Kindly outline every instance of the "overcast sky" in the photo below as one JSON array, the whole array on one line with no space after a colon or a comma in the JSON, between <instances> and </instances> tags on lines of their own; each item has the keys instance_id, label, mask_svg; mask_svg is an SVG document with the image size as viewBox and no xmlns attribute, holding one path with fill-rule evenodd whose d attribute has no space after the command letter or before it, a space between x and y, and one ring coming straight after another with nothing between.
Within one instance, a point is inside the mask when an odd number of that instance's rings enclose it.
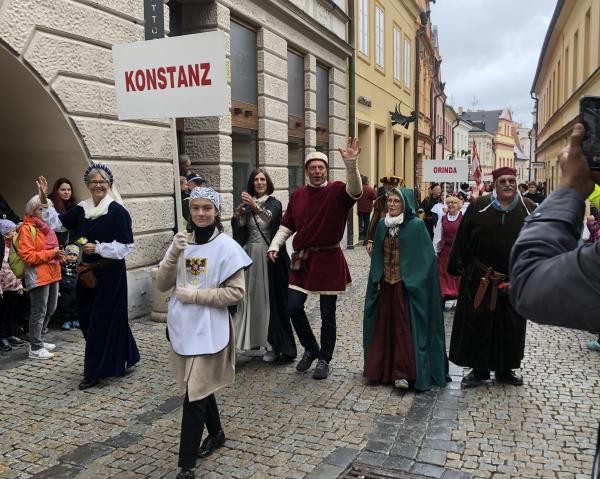
<instances>
[{"instance_id":1,"label":"overcast sky","mask_svg":"<svg viewBox=\"0 0 600 479\"><path fill-rule=\"evenodd\" d=\"M513 119L531 127L533 105L530 92L544 38L556 4L556 0L437 0L436 4L431 3L431 23L438 26L440 51L442 58L442 77L446 84L447 102L456 108L461 105L464 109L502 109L508 107L513 111Z\"/></svg>"}]
</instances>

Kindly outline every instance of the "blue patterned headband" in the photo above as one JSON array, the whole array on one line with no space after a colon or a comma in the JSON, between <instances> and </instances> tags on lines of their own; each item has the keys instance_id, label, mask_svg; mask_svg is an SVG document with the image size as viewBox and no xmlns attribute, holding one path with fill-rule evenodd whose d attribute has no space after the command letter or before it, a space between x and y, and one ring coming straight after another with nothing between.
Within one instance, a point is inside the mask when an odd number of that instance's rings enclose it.
<instances>
[{"instance_id":1,"label":"blue patterned headband","mask_svg":"<svg viewBox=\"0 0 600 479\"><path fill-rule=\"evenodd\" d=\"M84 181L87 185L89 174L94 170L101 170L105 172L108 176L111 187L114 181L112 172L108 166L102 163L93 163L87 167L84 173Z\"/></svg>"},{"instance_id":2,"label":"blue patterned headband","mask_svg":"<svg viewBox=\"0 0 600 479\"><path fill-rule=\"evenodd\" d=\"M218 213L220 212L221 201L219 193L212 188L208 187L196 187L191 190L189 197L190 201L197 199L205 199L211 201L215 207Z\"/></svg>"}]
</instances>

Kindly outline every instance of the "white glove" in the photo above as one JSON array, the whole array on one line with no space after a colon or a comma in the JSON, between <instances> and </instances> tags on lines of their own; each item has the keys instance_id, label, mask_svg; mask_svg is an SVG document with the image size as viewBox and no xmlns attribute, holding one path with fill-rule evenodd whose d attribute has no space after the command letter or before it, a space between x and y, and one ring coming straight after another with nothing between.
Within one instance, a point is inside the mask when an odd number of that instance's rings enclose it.
<instances>
[{"instance_id":1,"label":"white glove","mask_svg":"<svg viewBox=\"0 0 600 479\"><path fill-rule=\"evenodd\" d=\"M182 232L178 232L174 237L173 240L173 249L174 253L178 256L182 251L184 251L187 246L187 234Z\"/></svg>"},{"instance_id":2,"label":"white glove","mask_svg":"<svg viewBox=\"0 0 600 479\"><path fill-rule=\"evenodd\" d=\"M177 298L181 303L188 304L194 304L196 301L196 295L197 289L193 288L179 286L176 288L175 293Z\"/></svg>"}]
</instances>

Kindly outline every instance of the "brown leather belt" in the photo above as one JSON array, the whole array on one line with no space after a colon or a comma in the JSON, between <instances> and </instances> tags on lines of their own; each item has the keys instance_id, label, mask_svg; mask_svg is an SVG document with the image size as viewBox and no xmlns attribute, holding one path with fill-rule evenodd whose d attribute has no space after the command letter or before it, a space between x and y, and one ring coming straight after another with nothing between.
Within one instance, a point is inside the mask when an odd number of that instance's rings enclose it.
<instances>
[{"instance_id":1,"label":"brown leather belt","mask_svg":"<svg viewBox=\"0 0 600 479\"><path fill-rule=\"evenodd\" d=\"M312 253L322 250L328 250L335 249L340 247L340 243L329 246L319 246L309 247L304 249L297 252L293 252L291 257L290 268L291 271L301 271L303 263L310 255Z\"/></svg>"},{"instance_id":2,"label":"brown leather belt","mask_svg":"<svg viewBox=\"0 0 600 479\"><path fill-rule=\"evenodd\" d=\"M493 269L475 258L474 261L475 265L484 272L484 276L481 279L475 295L473 305L475 309L478 309L483 301L488 288L491 284L490 310L495 312L499 290L506 290L509 285L509 279L508 275L503 274L493 270Z\"/></svg>"}]
</instances>

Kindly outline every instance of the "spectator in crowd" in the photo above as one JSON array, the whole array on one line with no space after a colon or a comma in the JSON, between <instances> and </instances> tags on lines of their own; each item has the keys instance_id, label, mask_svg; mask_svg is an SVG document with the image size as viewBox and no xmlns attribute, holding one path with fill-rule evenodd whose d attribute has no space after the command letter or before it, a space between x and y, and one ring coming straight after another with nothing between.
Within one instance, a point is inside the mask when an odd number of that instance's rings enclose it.
<instances>
[{"instance_id":1,"label":"spectator in crowd","mask_svg":"<svg viewBox=\"0 0 600 479\"><path fill-rule=\"evenodd\" d=\"M42 199L45 204L47 200L45 196L35 195L26 203L24 220L18 231L18 253L25 264L24 286L28 289L31 305L29 323L29 334L30 338L29 357L33 359L47 360L55 356L52 352L55 348L55 344L43 342L43 335L47 332L47 328L50 318L56 309L58 296L58 283L61 278L60 262L65 258L64 253L59 247L58 240L55 233L42 218Z\"/></svg>"},{"instance_id":2,"label":"spectator in crowd","mask_svg":"<svg viewBox=\"0 0 600 479\"><path fill-rule=\"evenodd\" d=\"M399 187L403 182L402 178L392 175L388 175L379 179L383 186L378 189L378 196L374 202L372 214L367 230L366 239L365 237L367 251L370 255L375 231L380 219L384 218L387 212L387 194L391 189Z\"/></svg>"},{"instance_id":3,"label":"spectator in crowd","mask_svg":"<svg viewBox=\"0 0 600 479\"><path fill-rule=\"evenodd\" d=\"M379 222L375 233L371 258L371 264L365 299L363 327L363 345L365 356L363 373L366 378L383 383L392 383L397 388L406 389L412 384L416 390L428 390L434 384L442 387L446 386L448 365L445 347L444 323L435 257L427 231L422 221L415 216L415 205L412 191L404 188L390 190L387 197L388 213Z\"/></svg>"},{"instance_id":4,"label":"spectator in crowd","mask_svg":"<svg viewBox=\"0 0 600 479\"><path fill-rule=\"evenodd\" d=\"M222 233L223 229L220 219L221 203L219 194L211 188L202 187L193 189L190 194L191 233L178 232L160 264L157 279L157 288L162 291L174 290L169 303L167 320L168 336L172 349L171 360L178 383L184 384L186 389L182 416L178 464L181 470L176 477L180 479L194 479L197 456L205 457L224 444L225 438L214 392L234 382L235 356L234 332L228 307L236 304L243 298L245 289L244 270L253 263L241 247L230 237ZM208 437L201 443L205 423L208 430ZM185 268L178 267L181 254L184 258Z\"/></svg>"},{"instance_id":5,"label":"spectator in crowd","mask_svg":"<svg viewBox=\"0 0 600 479\"><path fill-rule=\"evenodd\" d=\"M466 202L470 202L472 194L468 183L462 183L461 182L459 191L456 196L464 203Z\"/></svg>"},{"instance_id":6,"label":"spectator in crowd","mask_svg":"<svg viewBox=\"0 0 600 479\"><path fill-rule=\"evenodd\" d=\"M57 309L55 314L62 322L61 330L65 330L76 329L80 327L78 316L76 300L77 267L80 254L80 249L78 245L74 244L70 244L65 247L65 253L66 259L61 266L61 279L59 283L59 295Z\"/></svg>"},{"instance_id":7,"label":"spectator in crowd","mask_svg":"<svg viewBox=\"0 0 600 479\"><path fill-rule=\"evenodd\" d=\"M531 181L528 185L528 191L522 196L529 199L535 203L539 205L545 200L545 196L538 191L538 186L535 181Z\"/></svg>"},{"instance_id":8,"label":"spectator in crowd","mask_svg":"<svg viewBox=\"0 0 600 479\"><path fill-rule=\"evenodd\" d=\"M291 197L281 224L268 250L270 260L275 262L286 240L294 233L293 245L295 252L292 257L288 299L288 309L294 328L305 351L302 358L296 365L297 372L306 372L314 361L318 360L312 378L320 381L328 377L336 341L336 308L337 294L343 292L351 281L350 272L340 245L346 226L347 215L363 191L357 164L360 148L356 139L349 137L346 148L339 150L346 167L347 184L340 181L328 182L327 177L328 157L319 151L306 155L305 170L310 183L296 190ZM321 326L320 346L315 337L305 311L307 293L320 294Z\"/></svg>"},{"instance_id":9,"label":"spectator in crowd","mask_svg":"<svg viewBox=\"0 0 600 479\"><path fill-rule=\"evenodd\" d=\"M447 264L454 241L463 216L461 209L461 201L459 197L449 196L446 199L447 212L441 216L434 230L433 246L437 256L438 270L442 301L446 302L446 307L450 309L455 307L460 288L460 277L451 275L447 271Z\"/></svg>"},{"instance_id":10,"label":"spectator in crowd","mask_svg":"<svg viewBox=\"0 0 600 479\"><path fill-rule=\"evenodd\" d=\"M0 351L10 351L14 347L24 346L25 342L17 336L18 325L16 321L18 310L18 304L24 293L22 282L15 276L8 263L9 249L13 238L16 233L16 226L14 222L6 219L0 219L0 241L5 246L2 261L0 272Z\"/></svg>"},{"instance_id":11,"label":"spectator in crowd","mask_svg":"<svg viewBox=\"0 0 600 479\"><path fill-rule=\"evenodd\" d=\"M73 231L82 243L82 254L76 293L78 313L81 329L86 340L83 379L78 386L81 390L96 386L102 378L123 376L128 368L132 367L141 359L128 322L126 258L133 250L134 246L131 218L115 188L112 171L105 164L93 163L84 171L84 180L91 197L61 215L46 203L47 181L43 176L38 178L37 183L43 209L43 214L50 227L60 231L66 229Z\"/></svg>"},{"instance_id":12,"label":"spectator in crowd","mask_svg":"<svg viewBox=\"0 0 600 479\"><path fill-rule=\"evenodd\" d=\"M182 192L182 213L185 221L184 224L189 224L189 193L193 188L205 186L206 182L204 178L196 173L190 172L186 177L186 182L187 190Z\"/></svg>"},{"instance_id":13,"label":"spectator in crowd","mask_svg":"<svg viewBox=\"0 0 600 479\"><path fill-rule=\"evenodd\" d=\"M590 245L579 245L579 241L586 199L593 192L595 184L600 184L600 171L590 171L580 146L586 131L579 122L574 128L567 148L560 153L559 158L562 174L559 185L526 222L515 243L511 253L511 279L510 298L518 312L529 319L538 323L592 331L600 331L600 298L597 291L600 280L600 241ZM600 478L600 454L597 446L592 473L592 479Z\"/></svg>"},{"instance_id":14,"label":"spectator in crowd","mask_svg":"<svg viewBox=\"0 0 600 479\"><path fill-rule=\"evenodd\" d=\"M51 192L48 197L52 202L54 207L59 214L63 214L75 206L77 203L73 190L72 184L70 180L66 178L59 178L55 182ZM70 240L70 234L69 230L64 232L56 232L59 243L59 245L63 250Z\"/></svg>"},{"instance_id":15,"label":"spectator in crowd","mask_svg":"<svg viewBox=\"0 0 600 479\"><path fill-rule=\"evenodd\" d=\"M0 193L0 219L7 219L17 224L21 222L19 217L12 209L8 203Z\"/></svg>"},{"instance_id":16,"label":"spectator in crowd","mask_svg":"<svg viewBox=\"0 0 600 479\"><path fill-rule=\"evenodd\" d=\"M295 359L297 352L292 328L287 309L287 288L289 280L289 258L285 245L281 247L275 263L268 261L267 250L281 222L282 212L282 203L273 196L274 185L266 170L260 168L253 171L248 178L247 191L241 194L242 203L236 208L232 223L234 238L240 243L253 262L253 266L246 272L244 299L234 318L236 345L239 350L247 350L263 347L270 349L262 356L265 362L283 361L288 362Z\"/></svg>"},{"instance_id":17,"label":"spectator in crowd","mask_svg":"<svg viewBox=\"0 0 600 479\"><path fill-rule=\"evenodd\" d=\"M519 368L524 352L526 328L526 320L513 309L508 299L507 290L509 282L508 265L510 251L526 218L535 207L534 203L517 194L516 170L509 167L501 167L492 172L497 196L482 196L471 202L457 232L448 263L447 272L452 275L461 277L460 291L453 324L450 347L450 360L460 366L473 368L463 379L460 386L467 388L478 386L490 378L490 371L495 371L496 382L522 386L523 380L512 371Z\"/></svg>"},{"instance_id":18,"label":"spectator in crowd","mask_svg":"<svg viewBox=\"0 0 600 479\"><path fill-rule=\"evenodd\" d=\"M431 183L429 190L429 195L420 203L424 213L424 217L423 220L431 239L433 239L433 230L438 220L439 216L431 211L434 206L442 202L441 194L442 192L441 186L437 183Z\"/></svg>"},{"instance_id":19,"label":"spectator in crowd","mask_svg":"<svg viewBox=\"0 0 600 479\"><path fill-rule=\"evenodd\" d=\"M521 195L525 195L528 191L528 185L525 183L519 183L518 188L519 192Z\"/></svg>"},{"instance_id":20,"label":"spectator in crowd","mask_svg":"<svg viewBox=\"0 0 600 479\"><path fill-rule=\"evenodd\" d=\"M357 202L357 206L359 225L359 240L365 240L366 238L368 228L370 221L370 216L373 209L373 202L376 200L377 196L376 190L368 184L368 177L361 175L361 179L363 187L363 193Z\"/></svg>"},{"instance_id":21,"label":"spectator in crowd","mask_svg":"<svg viewBox=\"0 0 600 479\"><path fill-rule=\"evenodd\" d=\"M189 155L185 154L180 154L179 157L179 176L187 177L191 172L192 174L192 164Z\"/></svg>"},{"instance_id":22,"label":"spectator in crowd","mask_svg":"<svg viewBox=\"0 0 600 479\"><path fill-rule=\"evenodd\" d=\"M198 174L194 172L192 172L186 176L187 183L188 189L190 192L193 188L205 186L206 182L204 178Z\"/></svg>"}]
</instances>

